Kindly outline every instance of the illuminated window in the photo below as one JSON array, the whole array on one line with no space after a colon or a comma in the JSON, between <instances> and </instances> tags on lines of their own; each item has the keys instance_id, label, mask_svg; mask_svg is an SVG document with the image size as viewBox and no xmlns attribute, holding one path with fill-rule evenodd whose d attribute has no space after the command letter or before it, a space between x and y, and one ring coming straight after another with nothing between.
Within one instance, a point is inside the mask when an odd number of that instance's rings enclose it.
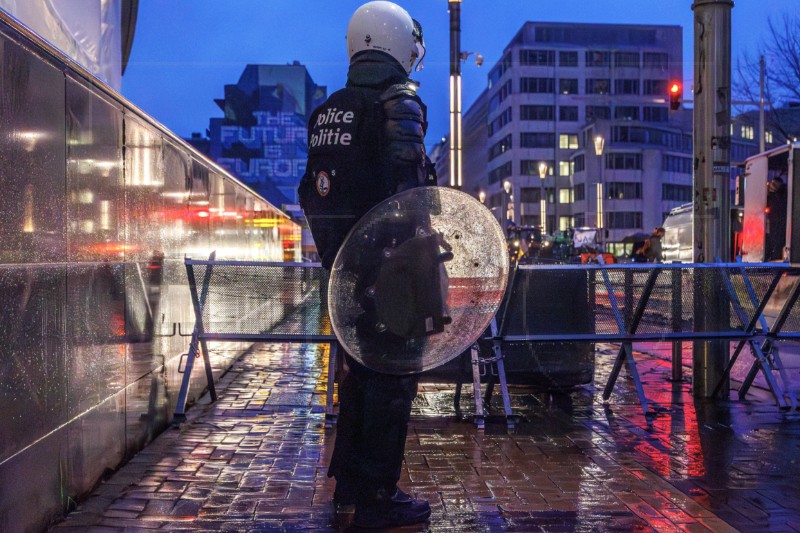
<instances>
[{"instance_id":1,"label":"illuminated window","mask_svg":"<svg viewBox=\"0 0 800 533\"><path fill-rule=\"evenodd\" d=\"M577 134L559 134L559 148L564 149L578 149L578 138Z\"/></svg>"},{"instance_id":2,"label":"illuminated window","mask_svg":"<svg viewBox=\"0 0 800 533\"><path fill-rule=\"evenodd\" d=\"M751 140L754 139L754 130L753 126L749 126L743 125L741 127L741 134L742 138Z\"/></svg>"},{"instance_id":3,"label":"illuminated window","mask_svg":"<svg viewBox=\"0 0 800 533\"><path fill-rule=\"evenodd\" d=\"M768 143L773 143L773 133L770 131L765 131L765 142Z\"/></svg>"}]
</instances>

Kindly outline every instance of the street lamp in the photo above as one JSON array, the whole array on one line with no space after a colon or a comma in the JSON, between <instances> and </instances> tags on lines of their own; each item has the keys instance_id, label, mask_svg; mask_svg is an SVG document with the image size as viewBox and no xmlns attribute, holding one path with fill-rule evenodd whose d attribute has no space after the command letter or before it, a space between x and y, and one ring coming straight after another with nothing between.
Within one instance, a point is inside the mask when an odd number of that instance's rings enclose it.
<instances>
[{"instance_id":1,"label":"street lamp","mask_svg":"<svg viewBox=\"0 0 800 533\"><path fill-rule=\"evenodd\" d=\"M540 211L541 231L543 235L546 233L546 198L544 184L548 169L548 165L544 162L540 162L538 168L540 180Z\"/></svg>"},{"instance_id":2,"label":"street lamp","mask_svg":"<svg viewBox=\"0 0 800 533\"><path fill-rule=\"evenodd\" d=\"M448 0L448 9L450 16L450 117L450 186L457 189L462 187L462 171L461 167L462 159L462 137L461 84L461 0Z\"/></svg>"},{"instance_id":3,"label":"street lamp","mask_svg":"<svg viewBox=\"0 0 800 533\"><path fill-rule=\"evenodd\" d=\"M479 200L483 205L485 202L486 194L482 189L479 193L478 198L479 196Z\"/></svg>"},{"instance_id":4,"label":"street lamp","mask_svg":"<svg viewBox=\"0 0 800 533\"><path fill-rule=\"evenodd\" d=\"M603 186L603 176L604 168L603 161L604 139L602 135L597 135L594 139L595 152L598 158L599 172L599 180L597 184L597 217L596 224L600 233L600 238L601 248L604 248L604 234L605 230L603 200L604 195Z\"/></svg>"},{"instance_id":5,"label":"street lamp","mask_svg":"<svg viewBox=\"0 0 800 533\"><path fill-rule=\"evenodd\" d=\"M513 205L512 201L513 197L511 194L512 188L512 183L508 180L503 181L503 187L505 191L506 195L506 200L505 204L506 208L506 212L505 215L507 220L511 220L512 224L514 223L514 212Z\"/></svg>"}]
</instances>

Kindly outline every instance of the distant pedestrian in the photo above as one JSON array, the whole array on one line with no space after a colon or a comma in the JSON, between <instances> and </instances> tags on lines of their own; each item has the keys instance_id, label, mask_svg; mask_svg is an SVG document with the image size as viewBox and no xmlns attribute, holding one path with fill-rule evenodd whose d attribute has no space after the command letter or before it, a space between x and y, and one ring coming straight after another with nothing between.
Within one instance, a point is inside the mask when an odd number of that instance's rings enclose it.
<instances>
[{"instance_id":1,"label":"distant pedestrian","mask_svg":"<svg viewBox=\"0 0 800 533\"><path fill-rule=\"evenodd\" d=\"M646 239L634 249L633 258L634 262L663 262L662 244L661 241L665 233L664 227L656 227L648 238Z\"/></svg>"},{"instance_id":2,"label":"distant pedestrian","mask_svg":"<svg viewBox=\"0 0 800 533\"><path fill-rule=\"evenodd\" d=\"M787 188L784 181L781 177L777 176L768 182L767 193L767 223L765 243L765 261L783 260L783 251L786 244L787 204Z\"/></svg>"}]
</instances>

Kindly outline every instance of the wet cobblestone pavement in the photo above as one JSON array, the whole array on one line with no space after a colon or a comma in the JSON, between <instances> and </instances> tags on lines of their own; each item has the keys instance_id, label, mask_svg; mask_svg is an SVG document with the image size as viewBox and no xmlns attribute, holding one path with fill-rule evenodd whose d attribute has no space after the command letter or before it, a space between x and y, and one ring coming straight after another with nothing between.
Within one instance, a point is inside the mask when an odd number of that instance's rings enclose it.
<instances>
[{"instance_id":1,"label":"wet cobblestone pavement","mask_svg":"<svg viewBox=\"0 0 800 533\"><path fill-rule=\"evenodd\" d=\"M516 431L508 433L503 417L489 418L485 432L478 432L468 416L473 406L470 387L464 387L463 418L457 417L453 407L454 385L422 383L414 408L401 487L430 501L433 511L429 525L397 530L449 532L508 531L533 532L612 531L766 532L800 531L800 420L795 413L782 413L764 391L753 391L747 402L694 403L687 383L670 383L671 363L667 358L635 353L647 395L657 406L661 414L648 425L624 370L607 407L600 397L616 351L613 346L599 346L595 384L559 394L537 394L512 386L512 403L520 419ZM331 499L335 483L325 475L336 430L325 425L325 348L321 346L258 345L235 364L218 385L220 400L212 405L202 402L189 411L189 421L179 429L169 429L102 485L53 531L334 531ZM498 393L492 403L492 413L502 413Z\"/></svg>"}]
</instances>

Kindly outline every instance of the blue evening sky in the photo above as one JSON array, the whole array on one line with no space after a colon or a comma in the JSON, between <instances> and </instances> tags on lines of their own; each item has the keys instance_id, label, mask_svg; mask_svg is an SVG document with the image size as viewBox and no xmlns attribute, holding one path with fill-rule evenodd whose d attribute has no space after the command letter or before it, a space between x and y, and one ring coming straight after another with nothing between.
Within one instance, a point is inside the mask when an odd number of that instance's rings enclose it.
<instances>
[{"instance_id":1,"label":"blue evening sky","mask_svg":"<svg viewBox=\"0 0 800 533\"><path fill-rule=\"evenodd\" d=\"M347 63L345 36L348 19L363 0L144 0L139 3L138 23L130 59L121 91L131 101L179 135L187 137L193 132L205 132L211 118L223 115L212 99L223 97L225 84L235 84L247 63L284 64L296 60L306 65L314 82L328 86L329 94L344 85ZM486 75L525 21L654 24L680 25L683 29L684 80L688 94L693 76L693 15L690 0L462 0L462 50L482 52L485 66L478 68L471 59L463 64L463 109L467 110L486 85ZM413 77L421 83L419 93L429 108L428 146L448 131L449 19L446 0L402 0L397 2L422 23L428 50L424 70ZM800 0L735 0L732 16L732 42L734 61L744 51L753 51L766 36L768 15L775 17L800 10Z\"/></svg>"}]
</instances>

